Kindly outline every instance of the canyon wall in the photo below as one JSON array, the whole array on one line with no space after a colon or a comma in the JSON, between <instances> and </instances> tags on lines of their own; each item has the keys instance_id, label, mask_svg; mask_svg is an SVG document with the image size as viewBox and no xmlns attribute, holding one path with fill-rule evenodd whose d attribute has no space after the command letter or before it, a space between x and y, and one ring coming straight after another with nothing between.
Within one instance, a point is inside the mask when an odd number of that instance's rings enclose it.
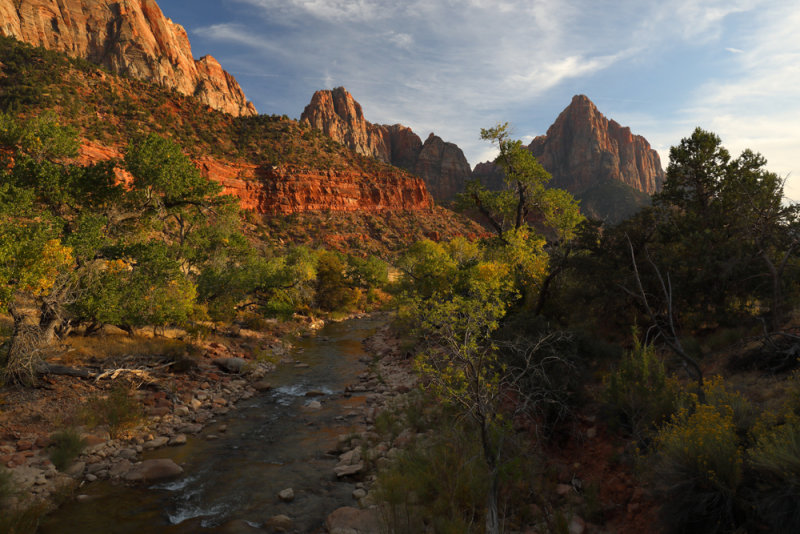
<instances>
[{"instance_id":1,"label":"canyon wall","mask_svg":"<svg viewBox=\"0 0 800 534\"><path fill-rule=\"evenodd\" d=\"M189 96L193 96L213 108L236 116L257 114L255 107L248 101L236 80L210 55L194 60L186 30L164 16L155 0L0 0L0 33L34 45L62 52L104 66L113 72L156 83Z\"/></svg>"},{"instance_id":2,"label":"canyon wall","mask_svg":"<svg viewBox=\"0 0 800 534\"><path fill-rule=\"evenodd\" d=\"M206 156L195 160L195 165L204 176L223 185L223 193L237 197L242 209L264 214L286 214L313 211L359 212L408 211L432 210L433 200L421 179L390 167L376 173L367 174L352 170L327 170L323 171L254 165L227 161ZM83 141L80 151L79 163L85 164L121 158L121 154L117 149L92 142ZM128 182L132 179L125 171L118 170L117 175L121 182Z\"/></svg>"}]
</instances>

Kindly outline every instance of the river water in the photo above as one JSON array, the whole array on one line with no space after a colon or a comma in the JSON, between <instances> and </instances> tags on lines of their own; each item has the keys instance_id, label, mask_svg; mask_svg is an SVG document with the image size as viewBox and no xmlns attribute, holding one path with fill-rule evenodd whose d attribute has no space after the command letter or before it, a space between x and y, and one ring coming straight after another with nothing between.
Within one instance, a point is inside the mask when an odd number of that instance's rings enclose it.
<instances>
[{"instance_id":1,"label":"river water","mask_svg":"<svg viewBox=\"0 0 800 534\"><path fill-rule=\"evenodd\" d=\"M352 505L353 482L337 481L333 471L338 458L328 452L335 448L339 435L356 431L362 418L359 408L365 402L364 395L345 396L344 390L366 366L360 359L366 357L361 342L381 325L380 319L367 318L329 324L315 336L297 341L292 357L309 367L282 366L269 377L274 389L237 405L237 409L208 426L202 434L181 447L160 449L148 454L145 458L171 458L184 467L184 474L176 480L148 487L132 488L104 483L94 483L81 490L90 500L69 503L45 519L39 530L40 534L152 534L167 534L257 532L270 517L283 513L293 519L295 532L321 532L326 516L338 507ZM296 498L290 503L281 502L277 492L292 487ZM322 409L309 409L308 404L315 400L322 402ZM305 395L309 392L322 393L314 398ZM228 425L225 433L219 431L221 425ZM213 434L219 439L207 439Z\"/></svg>"}]
</instances>

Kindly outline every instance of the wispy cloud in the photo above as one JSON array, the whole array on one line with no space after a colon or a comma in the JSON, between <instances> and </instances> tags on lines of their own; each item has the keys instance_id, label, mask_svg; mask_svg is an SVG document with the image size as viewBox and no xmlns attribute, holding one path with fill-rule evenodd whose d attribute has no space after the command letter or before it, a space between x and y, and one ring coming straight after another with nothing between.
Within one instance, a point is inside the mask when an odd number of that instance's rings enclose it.
<instances>
[{"instance_id":1,"label":"wispy cloud","mask_svg":"<svg viewBox=\"0 0 800 534\"><path fill-rule=\"evenodd\" d=\"M479 129L507 119L514 123L520 136L541 135L575 91L606 100L600 110L644 135L663 153L698 124L717 131L734 150L746 141L787 172L792 166L789 146L799 137L788 126L800 120L796 95L800 82L800 65L795 28L800 27L800 9L780 0L664 0L644 3L637 0L281 0L229 0L248 13L247 20L216 24L191 30L207 39L246 49L236 60L248 72L267 70L284 75L275 85L247 89L248 96L259 104L259 98L272 102L272 93L292 91L283 98L293 109L259 109L298 116L315 90L344 84L362 104L369 121L407 124L423 138L432 131L464 148L472 165L491 154L491 148L477 138ZM671 82L679 91L659 90Z\"/></svg>"},{"instance_id":2,"label":"wispy cloud","mask_svg":"<svg viewBox=\"0 0 800 534\"><path fill-rule=\"evenodd\" d=\"M800 27L800 9L788 6L761 11L755 14L747 32L740 37L744 48L731 56L735 66L731 75L712 79L698 87L693 100L684 115L697 118L698 123L720 135L725 145L736 154L747 147L760 152L768 159L768 168L782 175L791 175L786 190L796 198L800 198L800 125L800 101L797 96L800 85L800 42L796 37L796 28Z\"/></svg>"}]
</instances>

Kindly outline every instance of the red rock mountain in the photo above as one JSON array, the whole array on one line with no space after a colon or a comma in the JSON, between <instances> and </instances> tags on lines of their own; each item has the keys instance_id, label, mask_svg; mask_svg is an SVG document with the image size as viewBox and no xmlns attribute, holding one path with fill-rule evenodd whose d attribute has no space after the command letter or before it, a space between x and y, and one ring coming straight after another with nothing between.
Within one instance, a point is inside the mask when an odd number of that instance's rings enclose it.
<instances>
[{"instance_id":1,"label":"red rock mountain","mask_svg":"<svg viewBox=\"0 0 800 534\"><path fill-rule=\"evenodd\" d=\"M617 181L629 186L638 191L653 194L661 189L665 176L659 156L644 137L632 134L630 128L621 126L613 120L607 119L585 95L575 95L568 107L564 109L544 136L537 136L528 147L540 162L553 176L551 186L565 189L575 194L580 194L604 182Z\"/></svg>"},{"instance_id":2,"label":"red rock mountain","mask_svg":"<svg viewBox=\"0 0 800 534\"><path fill-rule=\"evenodd\" d=\"M464 181L470 177L471 169L462 151L454 144L446 142L431 133L424 143L411 129L402 125L379 125L370 123L365 119L361 106L344 87L339 87L332 90L317 91L301 116L301 120L320 130L330 137L360 154L374 157L421 176L436 201L448 200L463 189Z\"/></svg>"},{"instance_id":3,"label":"red rock mountain","mask_svg":"<svg viewBox=\"0 0 800 534\"><path fill-rule=\"evenodd\" d=\"M186 95L194 96L211 107L237 116L257 114L255 107L248 101L236 80L210 55L194 60L185 29L164 16L155 0L0 0L0 34L13 37L33 45L63 52L109 68L113 72L160 84Z\"/></svg>"},{"instance_id":4,"label":"red rock mountain","mask_svg":"<svg viewBox=\"0 0 800 534\"><path fill-rule=\"evenodd\" d=\"M421 179L388 166L380 171L367 174L356 169L326 170L300 169L292 167L256 165L243 162L233 162L205 155L193 161L203 175L221 184L224 193L238 197L242 209L264 214L279 215L316 211L378 213L400 211L430 211L433 207L433 200ZM89 141L85 141L81 144L79 162L86 164L122 158L122 154L118 149ZM118 170L119 181L126 182L132 179L125 171Z\"/></svg>"}]
</instances>

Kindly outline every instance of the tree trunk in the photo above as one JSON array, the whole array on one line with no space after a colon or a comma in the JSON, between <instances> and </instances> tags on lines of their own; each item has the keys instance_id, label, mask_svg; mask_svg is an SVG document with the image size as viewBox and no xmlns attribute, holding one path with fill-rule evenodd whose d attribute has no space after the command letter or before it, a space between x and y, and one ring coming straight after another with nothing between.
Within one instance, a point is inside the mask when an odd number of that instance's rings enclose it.
<instances>
[{"instance_id":1,"label":"tree trunk","mask_svg":"<svg viewBox=\"0 0 800 534\"><path fill-rule=\"evenodd\" d=\"M486 526L486 534L499 534L500 528L498 506L498 492L499 494L498 480L499 474L496 466L490 470L490 488L487 497Z\"/></svg>"},{"instance_id":2,"label":"tree trunk","mask_svg":"<svg viewBox=\"0 0 800 534\"><path fill-rule=\"evenodd\" d=\"M487 503L485 527L486 534L499 534L500 529L498 503L499 485L499 471L497 455L493 446L489 435L488 422L484 419L479 423L481 428L481 435L484 457L489 470L490 484L487 496Z\"/></svg>"},{"instance_id":3,"label":"tree trunk","mask_svg":"<svg viewBox=\"0 0 800 534\"><path fill-rule=\"evenodd\" d=\"M2 378L8 382L31 385L36 384L37 368L43 358L43 352L52 342L55 337L55 328L60 320L59 314L55 313L53 308L47 305L37 306L34 299L24 294L17 294L9 308L11 314L14 321L14 328L10 342L8 356Z\"/></svg>"}]
</instances>

